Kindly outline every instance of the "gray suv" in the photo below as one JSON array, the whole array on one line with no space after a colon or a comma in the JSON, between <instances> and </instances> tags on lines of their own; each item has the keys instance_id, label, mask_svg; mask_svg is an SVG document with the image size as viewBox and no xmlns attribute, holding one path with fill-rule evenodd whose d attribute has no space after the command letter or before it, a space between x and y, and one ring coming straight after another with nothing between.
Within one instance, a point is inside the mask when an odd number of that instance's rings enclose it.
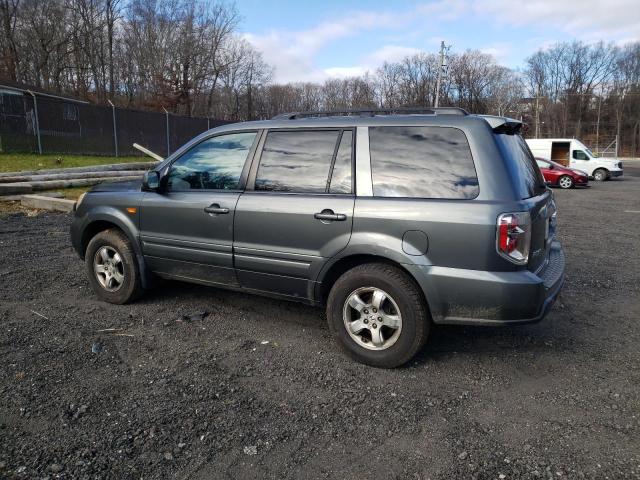
<instances>
[{"instance_id":1,"label":"gray suv","mask_svg":"<svg viewBox=\"0 0 640 480\"><path fill-rule=\"evenodd\" d=\"M233 289L326 306L328 325L346 352L359 361L378 367L396 367L410 360L425 343L432 324L503 325L542 320L558 294L564 281L564 253L555 237L556 205L520 132L522 123L509 118L471 115L461 109L437 108L429 110L312 112L281 115L271 120L225 125L203 133L145 174L142 183L109 183L100 185L78 199L71 231L72 244L84 261L92 288L101 300L121 304L135 299L159 277Z\"/></svg>"}]
</instances>

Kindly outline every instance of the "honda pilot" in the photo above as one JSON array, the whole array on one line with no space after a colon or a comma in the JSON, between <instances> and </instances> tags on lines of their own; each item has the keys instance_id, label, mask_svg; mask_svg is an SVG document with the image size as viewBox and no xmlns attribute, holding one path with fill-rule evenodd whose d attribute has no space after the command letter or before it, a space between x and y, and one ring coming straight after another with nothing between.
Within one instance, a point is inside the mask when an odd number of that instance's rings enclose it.
<instances>
[{"instance_id":1,"label":"honda pilot","mask_svg":"<svg viewBox=\"0 0 640 480\"><path fill-rule=\"evenodd\" d=\"M102 184L78 198L71 230L72 244L85 263L90 284L98 298L118 305L132 301L152 286L157 277L261 294L325 307L329 328L343 349L356 360L376 367L396 367L409 361L424 346L433 324L504 325L539 321L548 312L563 285L565 261L562 248L556 237L556 206L521 132L522 123L510 118L474 115L456 107L421 110L370 110L284 114L273 119L225 125L201 134L146 173L141 182Z\"/></svg>"}]
</instances>

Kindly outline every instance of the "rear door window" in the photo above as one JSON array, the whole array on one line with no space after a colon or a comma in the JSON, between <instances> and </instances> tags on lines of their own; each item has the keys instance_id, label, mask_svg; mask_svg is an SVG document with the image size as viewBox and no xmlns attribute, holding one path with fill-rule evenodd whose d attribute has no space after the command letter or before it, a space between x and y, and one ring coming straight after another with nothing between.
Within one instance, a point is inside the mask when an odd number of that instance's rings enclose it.
<instances>
[{"instance_id":1,"label":"rear door window","mask_svg":"<svg viewBox=\"0 0 640 480\"><path fill-rule=\"evenodd\" d=\"M507 160L507 167L510 171L510 176L513 180L517 192L520 198L524 199L539 195L545 192L546 188L542 174L536 163L535 159L524 139L519 134L503 133L495 133L495 138L504 158Z\"/></svg>"},{"instance_id":2,"label":"rear door window","mask_svg":"<svg viewBox=\"0 0 640 480\"><path fill-rule=\"evenodd\" d=\"M408 127L385 126L385 127L369 127L373 196L448 199L471 199L477 197L479 193L478 181L469 145L464 133L459 129L447 127L430 127L426 126Z\"/></svg>"},{"instance_id":3,"label":"rear door window","mask_svg":"<svg viewBox=\"0 0 640 480\"><path fill-rule=\"evenodd\" d=\"M268 133L265 143L256 177L255 190L304 193L322 193L326 191L332 160L339 133L339 131L276 131Z\"/></svg>"},{"instance_id":4,"label":"rear door window","mask_svg":"<svg viewBox=\"0 0 640 480\"><path fill-rule=\"evenodd\" d=\"M348 130L303 130L293 131L272 131L267 134L256 176L255 191L267 191L301 193L352 193L352 132Z\"/></svg>"}]
</instances>

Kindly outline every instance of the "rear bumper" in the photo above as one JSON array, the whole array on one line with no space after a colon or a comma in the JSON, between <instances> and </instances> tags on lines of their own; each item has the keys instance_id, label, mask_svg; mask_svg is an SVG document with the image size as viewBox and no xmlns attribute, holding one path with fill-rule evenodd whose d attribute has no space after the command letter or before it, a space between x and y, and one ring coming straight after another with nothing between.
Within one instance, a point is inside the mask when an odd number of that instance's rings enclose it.
<instances>
[{"instance_id":1,"label":"rear bumper","mask_svg":"<svg viewBox=\"0 0 640 480\"><path fill-rule=\"evenodd\" d=\"M486 325L502 325L532 323L542 320L551 308L561 290L564 282L565 258L560 242L552 242L548 260L540 271L535 273L525 270L510 272L489 272L438 267L414 266L410 268L423 288L428 301L434 323L441 324Z\"/></svg>"}]
</instances>

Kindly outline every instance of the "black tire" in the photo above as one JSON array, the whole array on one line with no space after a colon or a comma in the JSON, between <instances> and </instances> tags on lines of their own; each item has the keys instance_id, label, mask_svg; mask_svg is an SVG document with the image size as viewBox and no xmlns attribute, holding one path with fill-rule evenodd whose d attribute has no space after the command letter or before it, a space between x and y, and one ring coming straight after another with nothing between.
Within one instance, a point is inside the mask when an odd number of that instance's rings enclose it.
<instances>
[{"instance_id":1,"label":"black tire","mask_svg":"<svg viewBox=\"0 0 640 480\"><path fill-rule=\"evenodd\" d=\"M575 187L575 183L573 179L568 175L562 175L558 180L558 186L563 189L570 189Z\"/></svg>"},{"instance_id":2,"label":"black tire","mask_svg":"<svg viewBox=\"0 0 640 480\"><path fill-rule=\"evenodd\" d=\"M379 263L370 263L355 267L342 275L331 288L327 303L327 318L330 329L345 352L359 362L376 367L387 368L395 368L408 362L424 345L430 332L431 320L428 310L420 290L412 278L400 269L390 265ZM343 316L346 301L356 290L368 287L380 289L392 297L401 315L401 327L394 344L382 350L369 350L356 342L347 330Z\"/></svg>"},{"instance_id":3,"label":"black tire","mask_svg":"<svg viewBox=\"0 0 640 480\"><path fill-rule=\"evenodd\" d=\"M607 170L602 168L596 170L593 175L595 181L603 181L607 180L609 176Z\"/></svg>"},{"instance_id":4,"label":"black tire","mask_svg":"<svg viewBox=\"0 0 640 480\"><path fill-rule=\"evenodd\" d=\"M135 252L129 240L123 232L117 229L109 229L98 233L93 237L89 243L85 253L85 265L91 287L99 298L104 301L115 304L123 304L133 301L143 293L141 278ZM100 282L97 274L94 270L94 261L98 253L104 246L118 253L121 260L120 274L125 278L114 292L107 290Z\"/></svg>"}]
</instances>

